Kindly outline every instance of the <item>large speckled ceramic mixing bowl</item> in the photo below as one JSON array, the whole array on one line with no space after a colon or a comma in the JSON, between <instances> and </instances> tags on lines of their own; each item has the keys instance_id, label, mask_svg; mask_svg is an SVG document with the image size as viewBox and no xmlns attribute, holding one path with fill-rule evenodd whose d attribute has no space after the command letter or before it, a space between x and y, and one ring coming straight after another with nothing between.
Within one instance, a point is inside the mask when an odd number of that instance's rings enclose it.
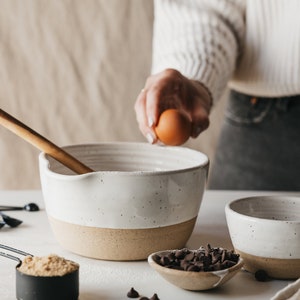
<instances>
[{"instance_id":1,"label":"large speckled ceramic mixing bowl","mask_svg":"<svg viewBox=\"0 0 300 300\"><path fill-rule=\"evenodd\" d=\"M260 196L241 199L233 201L227 205L225 209L228 226L231 238L236 252L239 253L244 260L244 268L253 273L259 270L264 270L270 277L285 279L294 279L300 277L300 197L278 196Z\"/></svg>"},{"instance_id":2,"label":"large speckled ceramic mixing bowl","mask_svg":"<svg viewBox=\"0 0 300 300\"><path fill-rule=\"evenodd\" d=\"M41 183L43 195L49 220L55 236L58 241L64 248L81 255L94 258L112 260L135 260L146 259L149 254L164 249L183 248L193 230L200 206L205 188L209 162L207 156L200 152L182 147L164 147L142 143L103 143L101 144L84 144L64 147L65 150L88 166L95 170L95 172L79 175L74 174L62 165L44 153L39 155Z\"/></svg>"}]
</instances>

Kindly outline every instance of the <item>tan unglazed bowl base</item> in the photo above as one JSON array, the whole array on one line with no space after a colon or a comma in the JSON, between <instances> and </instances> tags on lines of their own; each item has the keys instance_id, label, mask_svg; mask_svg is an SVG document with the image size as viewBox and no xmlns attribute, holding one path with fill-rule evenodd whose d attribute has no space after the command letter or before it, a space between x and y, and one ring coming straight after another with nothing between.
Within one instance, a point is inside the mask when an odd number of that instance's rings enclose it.
<instances>
[{"instance_id":1,"label":"tan unglazed bowl base","mask_svg":"<svg viewBox=\"0 0 300 300\"><path fill-rule=\"evenodd\" d=\"M239 253L244 260L244 269L252 273L254 273L259 270L265 270L270 277L278 279L296 279L300 277L300 259L287 259L267 258L251 255L237 249L234 250Z\"/></svg>"},{"instance_id":2,"label":"tan unglazed bowl base","mask_svg":"<svg viewBox=\"0 0 300 300\"><path fill-rule=\"evenodd\" d=\"M80 255L92 258L107 260L126 261L147 259L150 254L161 250L172 249L179 249L185 247L187 241L192 233L197 217L191 219L185 222L174 225L156 228L138 229L115 229L91 227L68 223L61 221L50 216L48 216L54 235L61 246L70 251Z\"/></svg>"}]
</instances>

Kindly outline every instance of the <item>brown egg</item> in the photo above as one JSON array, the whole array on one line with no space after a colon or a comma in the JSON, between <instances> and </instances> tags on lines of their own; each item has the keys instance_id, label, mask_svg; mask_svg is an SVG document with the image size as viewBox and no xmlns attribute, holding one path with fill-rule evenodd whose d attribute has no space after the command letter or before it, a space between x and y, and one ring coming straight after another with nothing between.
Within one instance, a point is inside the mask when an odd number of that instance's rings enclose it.
<instances>
[{"instance_id":1,"label":"brown egg","mask_svg":"<svg viewBox=\"0 0 300 300\"><path fill-rule=\"evenodd\" d=\"M186 113L177 109L168 109L163 112L160 117L157 125L155 129L156 134L160 141L167 145L175 146L176 145L180 145L184 143L189 139L191 132L191 121Z\"/></svg>"}]
</instances>

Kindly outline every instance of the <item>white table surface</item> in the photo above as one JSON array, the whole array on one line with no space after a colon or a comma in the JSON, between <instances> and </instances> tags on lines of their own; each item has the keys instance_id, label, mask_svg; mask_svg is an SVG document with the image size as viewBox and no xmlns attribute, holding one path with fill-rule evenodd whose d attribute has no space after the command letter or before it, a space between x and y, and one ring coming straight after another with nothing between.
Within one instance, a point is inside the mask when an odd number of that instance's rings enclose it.
<instances>
[{"instance_id":1,"label":"white table surface","mask_svg":"<svg viewBox=\"0 0 300 300\"><path fill-rule=\"evenodd\" d=\"M89 300L130 299L125 296L132 286L142 295L150 298L155 292L162 300L217 299L269 299L279 290L293 281L274 280L266 282L257 282L253 275L245 271L241 271L230 281L221 287L213 290L198 292L185 291L170 284L149 267L147 261L129 262L114 262L91 259L79 256L63 249L56 241L50 228L44 207L41 191L0 191L0 205L24 205L30 202L36 202L42 209L38 212L14 211L6 214L23 220L23 224L16 228L3 227L0 231L0 243L15 247L38 256L42 256L54 253L80 263L80 300ZM228 249L232 249L225 218L224 210L225 204L232 200L247 196L268 195L280 194L274 192L206 191L203 200L195 229L187 245L188 248L196 249L200 246L209 243L215 247L224 247ZM16 262L0 256L0 300L10 300L15 299L15 270ZM287 193L299 196L300 193Z\"/></svg>"}]
</instances>

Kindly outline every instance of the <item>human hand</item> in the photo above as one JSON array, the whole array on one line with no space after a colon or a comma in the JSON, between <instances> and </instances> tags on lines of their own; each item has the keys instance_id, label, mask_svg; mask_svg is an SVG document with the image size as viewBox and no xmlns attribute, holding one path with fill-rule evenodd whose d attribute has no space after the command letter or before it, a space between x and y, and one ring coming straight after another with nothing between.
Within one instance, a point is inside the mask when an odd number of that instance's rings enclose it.
<instances>
[{"instance_id":1,"label":"human hand","mask_svg":"<svg viewBox=\"0 0 300 300\"><path fill-rule=\"evenodd\" d=\"M184 76L179 72L173 69L167 69L159 73L148 77L144 88L140 93L137 98L134 106L137 120L140 130L150 143L158 143L158 138L155 132L155 127L158 122L160 114L166 109L175 108L184 112L189 116L191 123L191 137L195 138L209 126L209 114L212 103L211 97L207 89L199 82L191 80Z\"/></svg>"}]
</instances>

